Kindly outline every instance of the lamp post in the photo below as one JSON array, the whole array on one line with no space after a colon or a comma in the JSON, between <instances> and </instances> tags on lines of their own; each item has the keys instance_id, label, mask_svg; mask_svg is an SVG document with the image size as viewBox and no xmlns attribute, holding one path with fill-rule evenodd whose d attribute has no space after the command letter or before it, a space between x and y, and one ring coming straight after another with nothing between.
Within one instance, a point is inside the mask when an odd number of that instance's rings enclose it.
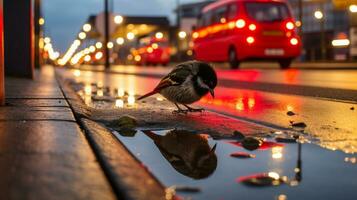
<instances>
[{"instance_id":1,"label":"lamp post","mask_svg":"<svg viewBox=\"0 0 357 200\"><path fill-rule=\"evenodd\" d=\"M301 25L300 26L299 31L299 35L302 40L302 32L303 16L303 0L299 0L298 4L299 14L299 20Z\"/></svg>"},{"instance_id":2,"label":"lamp post","mask_svg":"<svg viewBox=\"0 0 357 200\"><path fill-rule=\"evenodd\" d=\"M326 53L325 36L325 24L324 7L322 2L320 5L320 10L315 11L314 14L315 18L319 21L320 25L320 39L321 41L320 45L321 51L321 59L324 60L326 59Z\"/></svg>"},{"instance_id":3,"label":"lamp post","mask_svg":"<svg viewBox=\"0 0 357 200\"><path fill-rule=\"evenodd\" d=\"M176 6L177 20L176 18L177 26L177 30L178 32L181 31L181 15L180 0L176 0ZM181 55L180 49L181 51L179 37L180 36L176 35L176 39L177 53L177 58L179 62L181 60L181 56L180 53Z\"/></svg>"},{"instance_id":4,"label":"lamp post","mask_svg":"<svg viewBox=\"0 0 357 200\"><path fill-rule=\"evenodd\" d=\"M109 69L110 67L109 56L109 49L107 43L108 45L109 39L109 3L108 1L110 0L104 0L104 34L104 45L105 55L104 57L105 61L104 66L105 64L105 69Z\"/></svg>"}]
</instances>

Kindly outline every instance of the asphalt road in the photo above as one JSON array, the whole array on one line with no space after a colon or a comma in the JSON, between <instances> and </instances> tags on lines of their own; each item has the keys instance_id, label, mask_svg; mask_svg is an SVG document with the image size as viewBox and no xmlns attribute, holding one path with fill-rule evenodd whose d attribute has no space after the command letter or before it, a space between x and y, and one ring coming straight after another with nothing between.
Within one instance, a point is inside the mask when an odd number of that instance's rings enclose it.
<instances>
[{"instance_id":1,"label":"asphalt road","mask_svg":"<svg viewBox=\"0 0 357 200\"><path fill-rule=\"evenodd\" d=\"M219 79L219 83L215 91L216 96L213 100L210 96L203 97L195 106L204 108L234 118L266 126L284 129L290 127L292 122L304 122L307 126L305 130L308 134L318 139L321 146L333 150L341 150L347 153L357 153L357 77L357 70L349 69L324 69L308 70L298 69L282 70L270 68L266 69L251 69L233 70L217 67L217 72ZM78 70L67 71L68 75L81 81L89 83L95 82L127 91L131 94L141 95L153 89L162 77L172 69L170 67L122 66L113 66L109 72L104 73L101 67L85 66ZM288 110L296 114L292 116L287 115Z\"/></svg>"}]
</instances>

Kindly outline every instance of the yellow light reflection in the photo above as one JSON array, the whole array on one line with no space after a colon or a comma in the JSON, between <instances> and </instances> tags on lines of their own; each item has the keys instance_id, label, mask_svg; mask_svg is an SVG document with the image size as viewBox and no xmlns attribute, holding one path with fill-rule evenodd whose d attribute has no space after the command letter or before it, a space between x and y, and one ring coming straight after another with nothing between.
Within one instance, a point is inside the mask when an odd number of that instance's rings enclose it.
<instances>
[{"instance_id":1,"label":"yellow light reflection","mask_svg":"<svg viewBox=\"0 0 357 200\"><path fill-rule=\"evenodd\" d=\"M291 105L287 105L286 108L287 111L293 111L294 109L295 108Z\"/></svg>"},{"instance_id":2,"label":"yellow light reflection","mask_svg":"<svg viewBox=\"0 0 357 200\"><path fill-rule=\"evenodd\" d=\"M97 90L97 96L98 96L102 97L104 94L103 90L99 89L101 90Z\"/></svg>"},{"instance_id":3,"label":"yellow light reflection","mask_svg":"<svg viewBox=\"0 0 357 200\"><path fill-rule=\"evenodd\" d=\"M164 99L160 97L157 97L156 100L159 101L163 101Z\"/></svg>"},{"instance_id":4,"label":"yellow light reflection","mask_svg":"<svg viewBox=\"0 0 357 200\"><path fill-rule=\"evenodd\" d=\"M75 77L79 77L81 75L81 71L77 69L76 71L75 69L73 73Z\"/></svg>"},{"instance_id":5,"label":"yellow light reflection","mask_svg":"<svg viewBox=\"0 0 357 200\"><path fill-rule=\"evenodd\" d=\"M278 173L274 172L269 172L268 175L270 177L277 180L278 178L279 180L280 176Z\"/></svg>"},{"instance_id":6,"label":"yellow light reflection","mask_svg":"<svg viewBox=\"0 0 357 200\"><path fill-rule=\"evenodd\" d=\"M85 95L91 95L92 94L92 90L91 85L85 85L84 89Z\"/></svg>"},{"instance_id":7,"label":"yellow light reflection","mask_svg":"<svg viewBox=\"0 0 357 200\"><path fill-rule=\"evenodd\" d=\"M123 88L119 88L117 92L118 97L123 97L125 94L125 92Z\"/></svg>"},{"instance_id":8,"label":"yellow light reflection","mask_svg":"<svg viewBox=\"0 0 357 200\"><path fill-rule=\"evenodd\" d=\"M83 98L84 102L86 105L90 105L92 101L91 96L84 96Z\"/></svg>"},{"instance_id":9,"label":"yellow light reflection","mask_svg":"<svg viewBox=\"0 0 357 200\"><path fill-rule=\"evenodd\" d=\"M255 104L255 99L253 98L248 98L248 105L249 109L250 109L254 108Z\"/></svg>"},{"instance_id":10,"label":"yellow light reflection","mask_svg":"<svg viewBox=\"0 0 357 200\"><path fill-rule=\"evenodd\" d=\"M128 98L128 104L129 106L133 106L135 103L135 97L131 95L129 95Z\"/></svg>"},{"instance_id":11,"label":"yellow light reflection","mask_svg":"<svg viewBox=\"0 0 357 200\"><path fill-rule=\"evenodd\" d=\"M115 102L115 107L119 108L123 108L124 106L124 101L121 99L117 99Z\"/></svg>"},{"instance_id":12,"label":"yellow light reflection","mask_svg":"<svg viewBox=\"0 0 357 200\"><path fill-rule=\"evenodd\" d=\"M244 107L243 98L239 98L236 104L236 109L240 111L243 111L244 109Z\"/></svg>"},{"instance_id":13,"label":"yellow light reflection","mask_svg":"<svg viewBox=\"0 0 357 200\"><path fill-rule=\"evenodd\" d=\"M272 158L275 159L281 159L283 156L282 152L283 148L284 147L278 146L274 147L272 147Z\"/></svg>"}]
</instances>

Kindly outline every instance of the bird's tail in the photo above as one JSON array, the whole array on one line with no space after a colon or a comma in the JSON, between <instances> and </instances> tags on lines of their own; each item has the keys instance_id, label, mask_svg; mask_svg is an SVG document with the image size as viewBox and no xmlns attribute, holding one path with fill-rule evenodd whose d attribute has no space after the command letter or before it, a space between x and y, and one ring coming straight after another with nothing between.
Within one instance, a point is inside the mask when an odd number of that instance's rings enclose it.
<instances>
[{"instance_id":1,"label":"bird's tail","mask_svg":"<svg viewBox=\"0 0 357 200\"><path fill-rule=\"evenodd\" d=\"M153 95L159 92L157 91L154 90L154 91L148 93L138 98L137 100L141 100L145 98Z\"/></svg>"}]
</instances>

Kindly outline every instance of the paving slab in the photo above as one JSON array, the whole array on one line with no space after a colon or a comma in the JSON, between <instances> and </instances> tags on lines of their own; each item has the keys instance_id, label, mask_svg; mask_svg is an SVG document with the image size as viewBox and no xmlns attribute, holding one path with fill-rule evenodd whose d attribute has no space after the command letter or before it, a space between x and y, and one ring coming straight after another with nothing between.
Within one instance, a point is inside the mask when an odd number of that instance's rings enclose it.
<instances>
[{"instance_id":1,"label":"paving slab","mask_svg":"<svg viewBox=\"0 0 357 200\"><path fill-rule=\"evenodd\" d=\"M6 77L6 106L0 107L0 199L34 199L38 200L57 199L105 199L118 199L112 188L95 155L86 139L84 134L78 125L70 108L54 76L53 68L45 67L35 73L35 80Z\"/></svg>"},{"instance_id":2,"label":"paving slab","mask_svg":"<svg viewBox=\"0 0 357 200\"><path fill-rule=\"evenodd\" d=\"M8 122L0 122L0 129L2 130L0 134L0 177L0 193L1 199L116 199L94 155L77 124L72 122L42 121L19 122L17 121Z\"/></svg>"},{"instance_id":3,"label":"paving slab","mask_svg":"<svg viewBox=\"0 0 357 200\"><path fill-rule=\"evenodd\" d=\"M54 120L69 121L75 121L74 117L70 109L68 108L48 108L48 107L44 109L43 107L0 107L0 119L1 121L18 120L20 121L25 120L45 120L50 121Z\"/></svg>"},{"instance_id":4,"label":"paving slab","mask_svg":"<svg viewBox=\"0 0 357 200\"><path fill-rule=\"evenodd\" d=\"M19 107L69 107L67 101L61 98L57 99L10 99L8 98L6 102L7 104L7 105Z\"/></svg>"}]
</instances>

